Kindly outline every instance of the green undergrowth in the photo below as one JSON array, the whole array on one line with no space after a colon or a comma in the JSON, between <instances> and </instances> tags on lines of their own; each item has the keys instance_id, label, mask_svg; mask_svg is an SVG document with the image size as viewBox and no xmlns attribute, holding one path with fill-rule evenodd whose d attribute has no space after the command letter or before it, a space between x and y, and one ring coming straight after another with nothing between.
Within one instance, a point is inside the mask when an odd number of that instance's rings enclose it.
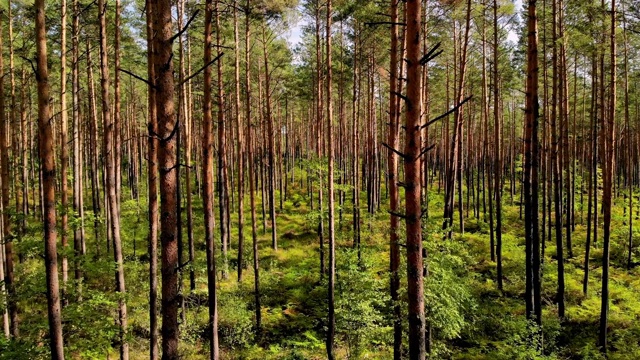
<instances>
[{"instance_id":1,"label":"green undergrowth","mask_svg":"<svg viewBox=\"0 0 640 360\"><path fill-rule=\"evenodd\" d=\"M453 238L447 241L442 226L443 195L435 184L429 193L429 212L424 224L424 243L428 256L428 275L425 281L425 306L431 338L431 351L433 359L603 359L595 345L600 309L602 239L601 232L591 251L589 291L585 296L582 289L586 231L586 206L576 205L576 224L572 239L573 257L568 258L565 251L566 317L561 323L557 316L556 293L558 276L555 240L546 238L543 271L543 333L524 318L524 229L518 201L511 202L506 189L503 206L503 292L497 289L496 264L490 257L490 231L486 214L469 211L464 234L459 233L456 218ZM277 217L278 251L271 250L271 231L268 218L263 232L260 197L257 202L262 330L258 336L255 330L254 280L249 198L245 198L243 263L237 263L238 215L232 214L231 245L226 260L216 246L218 269L229 269L227 278L220 272L217 277L220 345L223 359L325 359L325 334L327 327L327 276L321 273L318 225L321 215L325 222L325 262L329 259L326 245L326 214L318 211L316 198L313 211L309 194L296 182L292 184ZM342 207L336 208L336 355L345 359L390 359L393 351L392 303L389 294L389 217L383 188L383 203L375 215L366 212L366 195L362 194L360 247L355 246L352 228L353 210L349 195ZM93 213L86 212L87 257L76 259L71 248L59 248L60 255L68 258L70 271L64 294L69 303L62 311L66 350L72 359L102 359L117 356L116 306L119 299L114 290L114 262L107 250L102 219L98 219L98 242L95 237ZM27 234L16 238L15 245L22 259L15 269L20 319L21 340L9 342L0 338L0 359L48 359L48 344L44 269L42 257L42 230L37 219L29 216ZM640 268L627 269L628 215L620 197L614 207L611 252L610 359L640 359ZM148 359L149 331L147 228L146 199L131 200L129 194L124 194L121 208L129 321L129 340L132 359ZM180 321L180 349L184 359L206 359L208 350L206 335L208 323L205 251L201 200L194 196L194 239L196 246L196 261L185 266L182 290L185 297L185 312ZM401 309L406 329L406 263L401 260ZM73 280L76 263L84 272L81 285ZM539 351L530 345L541 335L545 349ZM192 269L196 276L195 290L191 292L188 274ZM79 227L79 219L70 213L70 224ZM638 250L633 247L632 262L640 261ZM237 266L243 267L243 280L237 281Z\"/></svg>"}]
</instances>

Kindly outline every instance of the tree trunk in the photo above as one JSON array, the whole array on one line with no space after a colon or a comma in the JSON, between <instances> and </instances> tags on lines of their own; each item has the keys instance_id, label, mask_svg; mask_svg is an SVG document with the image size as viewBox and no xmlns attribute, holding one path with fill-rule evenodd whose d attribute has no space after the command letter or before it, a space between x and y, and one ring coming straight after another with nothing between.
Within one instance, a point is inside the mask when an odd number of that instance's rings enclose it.
<instances>
[{"instance_id":1,"label":"tree trunk","mask_svg":"<svg viewBox=\"0 0 640 360\"><path fill-rule=\"evenodd\" d=\"M495 228L496 244L497 274L498 289L502 291L503 287L502 262L502 171L503 167L502 158L502 149L501 124L499 102L499 56L498 29L498 5L497 0L493 1L493 46L494 50L493 59L493 97L494 105L493 109L494 121L494 180L495 189L496 229Z\"/></svg>"},{"instance_id":2,"label":"tree trunk","mask_svg":"<svg viewBox=\"0 0 640 360\"><path fill-rule=\"evenodd\" d=\"M0 82L0 123L0 165L1 169L0 174L2 202L2 239L4 243L5 255L4 253L5 268L3 280L7 290L7 305L10 323L10 335L15 338L19 338L19 323L16 291L14 281L13 246L14 236L12 233L12 221L9 210L9 200L10 195L9 186L9 146L7 135L8 126L10 119L7 118L4 110L5 106L5 101L4 88ZM41 50L40 46L43 46L42 53L38 52L38 69L42 63L46 66L46 39L42 38L42 44L38 41L38 50ZM4 73L3 57L0 53L0 73ZM2 34L0 34L0 52L2 49ZM53 240L55 248L55 230L54 228ZM55 184L55 174L52 178L52 184ZM36 27L37 36L39 34L40 28ZM44 55L45 59L43 63L40 58ZM55 214L54 212L53 223L55 228ZM44 19L42 19L42 25L44 28ZM45 76L48 69L44 69ZM41 20L37 17L37 21Z\"/></svg>"},{"instance_id":3,"label":"tree trunk","mask_svg":"<svg viewBox=\"0 0 640 360\"><path fill-rule=\"evenodd\" d=\"M86 254L84 224L83 182L82 177L83 161L84 157L81 151L80 96L79 53L79 43L80 29L79 25L80 9L78 0L74 0L73 5L73 11L72 66L72 80L73 122L73 174L74 178L73 191L73 206L74 214L78 214L80 218L80 224L74 228L74 253L76 258L74 263L77 297L78 302L82 300L82 281L83 276L82 267L82 257Z\"/></svg>"},{"instance_id":4,"label":"tree trunk","mask_svg":"<svg viewBox=\"0 0 640 360\"><path fill-rule=\"evenodd\" d=\"M241 100L240 89L240 48L238 24L238 0L234 0L234 8L233 12L234 24L235 63L235 82L234 86L235 92L235 103L234 112L236 120L237 146L236 154L237 160L237 169L238 213L238 239L237 262L237 270L238 282L242 282L242 274L244 266L243 262L244 244L244 168L245 164L244 149L243 129L240 112L240 104ZM251 106L247 102L247 107Z\"/></svg>"},{"instance_id":5,"label":"tree trunk","mask_svg":"<svg viewBox=\"0 0 640 360\"><path fill-rule=\"evenodd\" d=\"M603 159L603 198L602 202L604 223L603 228L603 260L601 302L601 310L599 332L599 345L603 353L607 354L607 337L609 298L609 280L611 220L612 195L614 164L614 160L615 131L614 131L616 111L616 55L616 0L611 0L611 26L609 30L610 42L610 100L608 117L602 119L601 126L603 133L603 139L601 140Z\"/></svg>"},{"instance_id":6,"label":"tree trunk","mask_svg":"<svg viewBox=\"0 0 640 360\"><path fill-rule=\"evenodd\" d=\"M99 237L101 207L100 203L99 174L99 146L97 146L98 130L98 116L96 107L96 100L92 64L92 60L90 48L90 41L88 37L85 42L87 69L87 83L89 101L90 131L90 147L91 165L90 163L92 198L92 205L94 221L94 236L96 240L96 259L100 254L100 244L97 240Z\"/></svg>"},{"instance_id":7,"label":"tree trunk","mask_svg":"<svg viewBox=\"0 0 640 360\"><path fill-rule=\"evenodd\" d=\"M103 145L106 168L106 186L105 191L108 203L109 219L109 231L113 242L114 260L116 264L115 282L116 292L120 293L118 304L118 322L120 326L119 340L120 344L120 356L121 360L127 360L129 356L129 349L127 341L127 308L124 296L126 294L124 272L122 246L120 234L120 220L117 190L116 169L116 154L120 149L114 147L115 127L109 105L109 73L107 57L107 41L106 14L107 8L104 0L98 0L100 27L100 53L101 75L102 111L104 126L104 141Z\"/></svg>"},{"instance_id":8,"label":"tree trunk","mask_svg":"<svg viewBox=\"0 0 640 360\"><path fill-rule=\"evenodd\" d=\"M153 37L154 25L153 16L155 12L153 0L146 0L146 10L147 52L148 56L147 63L147 73L148 79L152 82L148 87L148 137L147 141L148 151L148 202L149 224L148 246L149 258L149 286L150 340L150 360L157 360L159 355L158 348L158 315L157 306L158 294L157 292L158 282L157 274L158 262L158 161L157 154L158 142L154 134L157 134L157 122L155 76L155 54L156 48L154 36Z\"/></svg>"},{"instance_id":9,"label":"tree trunk","mask_svg":"<svg viewBox=\"0 0 640 360\"><path fill-rule=\"evenodd\" d=\"M552 59L553 79L551 101L551 121L552 151L551 155L552 159L554 199L555 227L556 249L558 281L556 300L558 304L558 314L561 319L564 318L565 307L564 300L564 254L562 236L562 169L560 149L561 134L559 134L556 125L558 117L559 100L563 99L560 91L561 85L558 80L560 67L558 61L558 51L555 44L557 40L557 21L558 17L557 12L558 7L557 0L553 0L552 11L552 37L554 45L552 52Z\"/></svg>"},{"instance_id":10,"label":"tree trunk","mask_svg":"<svg viewBox=\"0 0 640 360\"><path fill-rule=\"evenodd\" d=\"M39 153L41 168L44 210L43 214L44 230L45 264L46 272L49 332L51 355L51 360L60 360L64 359L58 274L56 240L55 175L53 131L51 119L49 78L47 60L47 45L45 17L45 5L44 0L36 0L34 5L36 12L35 27L37 51L37 67L36 78L38 86L38 127Z\"/></svg>"},{"instance_id":11,"label":"tree trunk","mask_svg":"<svg viewBox=\"0 0 640 360\"><path fill-rule=\"evenodd\" d=\"M177 216L176 212L177 196L176 169L177 165L176 152L177 141L176 132L178 124L175 117L173 65L171 60L173 42L171 0L160 0L155 2L155 10L153 15L155 40L154 65L156 72L156 106L158 126L158 135L160 139L158 149L158 159L160 179L161 216L160 237L162 248L161 252L162 262L161 270L162 276L162 359L167 360L178 359L178 307L179 303L177 266L178 268L177 233Z\"/></svg>"},{"instance_id":12,"label":"tree trunk","mask_svg":"<svg viewBox=\"0 0 640 360\"><path fill-rule=\"evenodd\" d=\"M401 311L399 299L399 292L400 280L398 271L400 263L400 253L398 233L399 219L394 213L398 213L399 202L398 185L398 157L393 151L388 150L388 160L389 206L391 215L390 218L390 292L393 305L394 347L394 360L400 360L402 356L402 326ZM397 149L399 146L399 114L398 103L394 97L394 93L400 93L397 79L398 75L398 27L391 24L390 77L389 121L390 125L388 137L388 146L392 149ZM391 22L394 23L398 22L398 0L391 0Z\"/></svg>"},{"instance_id":13,"label":"tree trunk","mask_svg":"<svg viewBox=\"0 0 640 360\"><path fill-rule=\"evenodd\" d=\"M329 251L328 308L328 328L326 345L328 358L330 360L334 360L335 314L335 279L336 275L335 252L334 190L334 167L333 130L332 81L332 35L331 31L332 23L332 1L328 0L327 5L326 44L326 67L327 65L326 80L327 127L326 131L328 159L328 224L329 236L328 243ZM273 158L273 153L270 157Z\"/></svg>"},{"instance_id":14,"label":"tree trunk","mask_svg":"<svg viewBox=\"0 0 640 360\"><path fill-rule=\"evenodd\" d=\"M66 255L66 249L68 245L68 167L69 157L67 144L68 142L68 116L66 91L67 73L66 59L67 43L66 31L67 25L67 9L66 0L62 0L60 5L61 7L61 40L60 44L61 48L60 55L60 91L59 95L60 105L61 135L60 167L61 177L60 192L61 190L61 242L63 250L61 269L62 273L62 285L61 294L63 307L68 304L68 299L66 295L68 278L68 260ZM3 169L6 169L3 163ZM5 223L5 226L9 224Z\"/></svg>"},{"instance_id":15,"label":"tree trunk","mask_svg":"<svg viewBox=\"0 0 640 360\"><path fill-rule=\"evenodd\" d=\"M223 279L228 278L228 258L229 236L230 227L228 221L229 204L228 198L226 150L226 122L224 117L225 105L222 65L221 60L217 60L217 119L218 161L218 186L221 241L222 245L223 267L222 271ZM215 4L216 40L217 47L222 46L221 35L222 29L220 23L220 0L217 0Z\"/></svg>"},{"instance_id":16,"label":"tree trunk","mask_svg":"<svg viewBox=\"0 0 640 360\"><path fill-rule=\"evenodd\" d=\"M121 125L121 102L120 79L120 72L119 70L121 61L120 57L121 27L121 0L115 0L114 48L114 100L113 123L113 149L115 149L113 154L115 185L118 217L120 214L120 207L122 191L121 192L122 182L122 168L121 164L122 158L122 143L121 138L122 134Z\"/></svg>"},{"instance_id":17,"label":"tree trunk","mask_svg":"<svg viewBox=\"0 0 640 360\"><path fill-rule=\"evenodd\" d=\"M209 310L209 327L206 332L209 341L210 359L219 360L217 299L216 286L216 265L215 260L213 190L213 126L211 104L212 103L211 74L211 66L206 66L204 70L203 125L203 135L202 144L203 148L202 169L203 194L206 250L207 254L207 267ZM213 0L206 0L204 31L204 63L209 64L211 60ZM170 19L170 9L168 5L166 17ZM175 340L177 346L177 336Z\"/></svg>"},{"instance_id":18,"label":"tree trunk","mask_svg":"<svg viewBox=\"0 0 640 360\"><path fill-rule=\"evenodd\" d=\"M245 27L245 67L246 115L247 127L246 131L247 137L249 184L252 231L253 260L254 280L255 314L256 320L255 326L257 339L260 339L261 329L261 312L259 282L259 260L257 232L256 206L255 201L255 164L254 153L253 130L251 107L252 100L251 95L251 69L250 65L251 33L251 9L250 0L246 0Z\"/></svg>"},{"instance_id":19,"label":"tree trunk","mask_svg":"<svg viewBox=\"0 0 640 360\"><path fill-rule=\"evenodd\" d=\"M277 242L277 226L275 206L275 137L272 114L271 93L271 76L269 64L269 60L268 43L266 35L266 22L262 27L263 52L265 79L265 113L267 125L268 157L268 181L269 187L268 191L270 211L270 217L272 228L272 247L275 251L278 249Z\"/></svg>"},{"instance_id":20,"label":"tree trunk","mask_svg":"<svg viewBox=\"0 0 640 360\"><path fill-rule=\"evenodd\" d=\"M421 70L420 59L421 39L420 35L421 27L421 0L408 0L406 4L407 42L407 83L406 118L405 122L406 138L404 153L405 157L405 207L407 263L409 340L409 359L414 360L425 360L425 329L423 274L424 266L423 261L421 217L421 191L420 156L422 142L421 133Z\"/></svg>"},{"instance_id":21,"label":"tree trunk","mask_svg":"<svg viewBox=\"0 0 640 360\"><path fill-rule=\"evenodd\" d=\"M524 143L524 153L525 157L524 164L525 221L526 243L526 283L526 302L527 318L534 316L537 324L541 327L540 278L540 248L538 222L538 165L539 161L538 148L538 119L539 115L538 92L538 24L536 4L536 0L530 0L528 9L527 73L525 134ZM539 349L541 343L536 345Z\"/></svg>"}]
</instances>

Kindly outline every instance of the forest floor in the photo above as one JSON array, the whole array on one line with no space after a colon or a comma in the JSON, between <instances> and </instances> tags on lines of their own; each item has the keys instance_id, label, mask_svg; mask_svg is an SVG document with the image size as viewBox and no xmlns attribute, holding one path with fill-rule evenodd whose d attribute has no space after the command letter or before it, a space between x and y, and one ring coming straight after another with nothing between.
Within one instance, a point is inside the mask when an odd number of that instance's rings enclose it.
<instances>
[{"instance_id":1,"label":"forest floor","mask_svg":"<svg viewBox=\"0 0 640 360\"><path fill-rule=\"evenodd\" d=\"M432 328L433 359L601 359L596 344L600 310L601 236L592 249L588 296L582 294L586 229L586 203L583 210L577 195L576 226L572 238L573 257L565 260L567 315L561 324L557 317L556 292L558 279L555 242L547 237L543 270L543 321L544 355L537 354L529 344L536 329L525 320L524 283L525 264L524 229L516 194L512 201L506 188L504 197L503 243L504 291L499 293L496 282L496 263L490 260L489 228L481 212L476 220L471 208L465 222L465 233L459 235L457 218L453 240L443 240L442 223L443 196L434 185L429 194L429 216L425 224L424 244L428 252L428 275L425 284L427 314ZM270 229L263 227L261 202L257 200L262 328L260 336L255 336L250 209L248 198L245 202L244 272L242 282L237 282L237 213L233 214L228 278L218 277L219 332L223 359L325 359L324 335L327 309L326 277L320 277L319 242L317 231L318 211L312 211L306 192L292 185L277 217L278 251L272 251ZM363 208L360 258L353 244L351 205L348 197L341 223L336 210L337 264L336 302L338 359L392 359L392 333L388 287L388 244L389 216L386 210L383 184L383 204L375 215L368 215ZM116 297L113 291L113 260L106 253L106 239L96 244L90 212L85 219L88 255L83 265L85 279L82 285L82 302L75 302L77 284L70 280L65 297L71 300L62 313L67 353L78 359L117 357L115 339ZM613 216L611 251L610 359L640 359L640 270L637 266L627 270L628 214L622 199L618 197ZM41 256L41 231L30 218L29 232L16 243L23 260L16 269L21 323L21 342L0 343L0 359L34 359L47 357L47 324L44 269ZM149 339L147 228L146 199L122 201L122 235L126 257L125 269L132 359L147 359ZM201 201L194 196L194 234L197 261L184 269L185 312L180 347L184 359L208 359L204 336L207 326L205 255ZM196 272L196 290L190 293L188 272L192 269ZM70 279L74 268L73 250L59 250L70 257ZM219 246L217 250L218 270L225 267ZM638 253L634 246L633 260L638 261ZM405 263L400 268L404 278Z\"/></svg>"}]
</instances>

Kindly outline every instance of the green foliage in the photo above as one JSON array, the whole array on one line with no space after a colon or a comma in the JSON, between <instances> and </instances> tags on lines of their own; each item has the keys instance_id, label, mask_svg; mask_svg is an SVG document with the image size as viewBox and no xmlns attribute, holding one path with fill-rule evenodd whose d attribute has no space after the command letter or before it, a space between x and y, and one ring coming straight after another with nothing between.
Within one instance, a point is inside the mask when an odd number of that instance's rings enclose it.
<instances>
[{"instance_id":1,"label":"green foliage","mask_svg":"<svg viewBox=\"0 0 640 360\"><path fill-rule=\"evenodd\" d=\"M453 339L459 336L464 328L469 325L469 321L477 305L473 298L470 287L470 279L466 273L465 266L470 260L463 246L455 241L439 241L433 238L426 242L427 251L430 256L428 261L429 271L425 283L425 302L429 320L440 339L447 340Z\"/></svg>"},{"instance_id":2,"label":"green foliage","mask_svg":"<svg viewBox=\"0 0 640 360\"><path fill-rule=\"evenodd\" d=\"M371 254L365 253L360 261L358 261L357 251L353 249L341 249L337 254L337 276L335 309L336 307L336 326L339 335L346 345L348 359L358 359L366 348L385 340L384 335L389 333L389 328L384 327L382 309L384 309L384 304L388 302L383 280L371 275L372 264L369 260Z\"/></svg>"},{"instance_id":3,"label":"green foliage","mask_svg":"<svg viewBox=\"0 0 640 360\"><path fill-rule=\"evenodd\" d=\"M219 299L220 315L220 319L218 327L221 342L229 348L243 348L249 345L253 340L253 314L248 308L248 304L245 298L236 292L222 293Z\"/></svg>"}]
</instances>

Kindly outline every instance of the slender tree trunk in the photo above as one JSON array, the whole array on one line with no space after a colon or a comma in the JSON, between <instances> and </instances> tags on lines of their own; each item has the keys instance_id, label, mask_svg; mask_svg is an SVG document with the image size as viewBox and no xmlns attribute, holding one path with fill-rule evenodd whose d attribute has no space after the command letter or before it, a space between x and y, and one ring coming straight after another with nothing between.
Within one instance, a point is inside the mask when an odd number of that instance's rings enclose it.
<instances>
[{"instance_id":1,"label":"slender tree trunk","mask_svg":"<svg viewBox=\"0 0 640 360\"><path fill-rule=\"evenodd\" d=\"M194 129L193 124L191 92L191 80L185 84L185 88L183 95L185 121L184 125L185 129L185 154L187 165L185 169L187 225L187 236L189 257L188 264L194 264L195 260L195 248L193 228L193 217L192 184L191 178L192 166L192 152L194 135L193 132ZM196 274L195 267L191 266L189 275L190 281L190 291L193 292L196 290ZM187 68L190 74L191 54L189 38L187 35ZM181 5L184 6L184 1Z\"/></svg>"},{"instance_id":2,"label":"slender tree trunk","mask_svg":"<svg viewBox=\"0 0 640 360\"><path fill-rule=\"evenodd\" d=\"M214 231L213 184L213 126L211 105L212 101L211 76L211 68L207 66L204 70L203 127L203 153L202 162L204 202L205 237L207 251L207 265L209 312L209 327L206 333L209 341L210 359L219 360L217 299L216 286L216 273ZM205 11L204 36L204 63L209 64L211 60L212 30L213 0L206 0ZM168 5L166 15L170 20L170 8ZM177 336L175 340L177 346Z\"/></svg>"},{"instance_id":3,"label":"slender tree trunk","mask_svg":"<svg viewBox=\"0 0 640 360\"><path fill-rule=\"evenodd\" d=\"M147 74L148 78L151 83L148 87L148 137L147 141L148 151L148 202L149 224L148 246L149 258L149 286L150 338L150 360L157 360L159 355L158 348L158 313L157 309L158 293L157 294L158 280L157 274L158 266L158 162L157 154L158 142L153 134L157 134L157 124L155 74L155 40L153 34L154 29L153 22L153 16L155 12L153 0L146 0L146 10L147 52L148 56L147 63Z\"/></svg>"},{"instance_id":4,"label":"slender tree trunk","mask_svg":"<svg viewBox=\"0 0 640 360\"><path fill-rule=\"evenodd\" d=\"M229 230L228 215L229 209L228 198L226 148L226 121L224 117L225 107L225 103L222 66L221 60L217 60L217 113L218 167L218 187L220 218L220 227L222 247L223 267L222 271L223 279L228 278L228 262ZM216 39L216 44L218 47L222 46L221 35L222 29L220 23L220 1L216 0L215 5Z\"/></svg>"},{"instance_id":5,"label":"slender tree trunk","mask_svg":"<svg viewBox=\"0 0 640 360\"><path fill-rule=\"evenodd\" d=\"M604 135L601 142L603 149L603 198L602 202L604 222L603 233L604 237L603 252L603 260L601 302L601 310L599 332L599 345L603 353L607 354L607 330L608 324L609 290L610 239L612 195L614 166L615 125L616 107L616 5L616 0L611 0L611 9L610 46L610 96L609 113L607 119L602 119L601 127Z\"/></svg>"},{"instance_id":6,"label":"slender tree trunk","mask_svg":"<svg viewBox=\"0 0 640 360\"><path fill-rule=\"evenodd\" d=\"M597 221L592 221L592 214L597 219L597 146L598 139L597 128L597 101L596 97L598 84L597 65L596 54L594 50L592 61L591 78L592 84L591 113L591 159L589 160L590 170L589 174L588 197L587 226L587 230L585 248L584 271L583 284L583 292L586 298L588 294L589 276L589 268L591 244L592 240L591 235L592 225L594 234L593 240L595 243L595 235L597 232Z\"/></svg>"},{"instance_id":7,"label":"slender tree trunk","mask_svg":"<svg viewBox=\"0 0 640 360\"><path fill-rule=\"evenodd\" d=\"M421 135L421 67L420 63L421 35L421 0L408 0L406 4L407 68L407 92L405 129L406 127L405 156L405 209L407 262L409 341L409 359L414 360L425 360L425 329L423 274L424 265L423 260L421 217L421 196L420 155L422 142Z\"/></svg>"},{"instance_id":8,"label":"slender tree trunk","mask_svg":"<svg viewBox=\"0 0 640 360\"><path fill-rule=\"evenodd\" d=\"M100 244L97 240L99 239L101 206L100 204L99 173L98 164L99 166L99 147L97 146L98 130L98 118L93 74L92 61L89 38L87 38L85 43L87 68L87 85L89 98L90 134L90 140L91 164L90 164L92 196L92 205L94 221L94 236L96 240L96 258L98 258L100 253Z\"/></svg>"},{"instance_id":9,"label":"slender tree trunk","mask_svg":"<svg viewBox=\"0 0 640 360\"><path fill-rule=\"evenodd\" d=\"M73 122L73 173L74 177L73 194L73 205L74 213L80 217L80 224L74 228L74 246L75 260L74 264L77 298L78 302L82 300L82 256L86 255L84 225L83 187L82 174L83 152L81 152L80 103L79 97L80 87L79 62L79 38L80 34L79 21L80 9L78 0L74 0L73 5L73 20L72 24L73 28L72 49L72 80Z\"/></svg>"},{"instance_id":10,"label":"slender tree trunk","mask_svg":"<svg viewBox=\"0 0 640 360\"><path fill-rule=\"evenodd\" d=\"M552 16L553 20L552 27L553 51L552 56L553 74L552 95L551 102L552 156L554 199L556 249L558 281L556 300L558 304L558 314L561 319L565 317L564 280L564 254L562 236L562 195L561 162L560 145L561 136L558 132L556 125L558 117L558 103L562 98L560 90L562 86L558 82L560 74L557 74L560 68L558 61L557 47L555 44L557 40L557 21L558 17L557 12L558 7L557 0L553 0L552 11Z\"/></svg>"},{"instance_id":11,"label":"slender tree trunk","mask_svg":"<svg viewBox=\"0 0 640 360\"><path fill-rule=\"evenodd\" d=\"M322 113L323 115L322 102L322 90L321 79L322 67L321 60L322 56L320 27L321 23L320 12L320 0L315 0L315 37L316 57L315 82L316 92L314 95L316 111L315 125L317 126L317 132L318 140L316 144L316 150L319 161L322 156L321 135ZM325 274L325 257L324 240L323 197L322 176L319 176L318 193L319 225L318 223L319 250L320 264L320 277L323 278Z\"/></svg>"},{"instance_id":12,"label":"slender tree trunk","mask_svg":"<svg viewBox=\"0 0 640 360\"><path fill-rule=\"evenodd\" d=\"M36 0L34 5L36 11L35 28L37 51L37 67L36 78L38 86L38 126L39 154L41 165L42 184L44 199L44 210L43 214L44 226L45 260L47 291L50 348L52 360L64 360L58 273L57 262L56 235L55 182L55 175L53 131L51 119L49 78L47 60L47 45L45 17L45 0Z\"/></svg>"},{"instance_id":13,"label":"slender tree trunk","mask_svg":"<svg viewBox=\"0 0 640 360\"><path fill-rule=\"evenodd\" d=\"M326 80L327 130L326 128L328 160L328 201L329 259L328 304L329 308L328 313L328 328L326 345L328 358L330 360L334 360L335 314L335 279L336 275L335 246L335 230L334 207L334 162L333 133L332 76L332 35L331 31L332 25L332 0L327 0L326 37L326 67L327 65Z\"/></svg>"},{"instance_id":14,"label":"slender tree trunk","mask_svg":"<svg viewBox=\"0 0 640 360\"><path fill-rule=\"evenodd\" d=\"M496 241L497 275L498 287L499 291L503 289L502 261L502 172L503 167L502 158L502 149L501 126L499 100L499 56L498 29L498 5L497 0L494 0L493 5L493 70L493 97L494 105L493 110L494 114L494 173L496 220L496 231L495 229Z\"/></svg>"},{"instance_id":15,"label":"slender tree trunk","mask_svg":"<svg viewBox=\"0 0 640 360\"><path fill-rule=\"evenodd\" d=\"M9 214L9 208L10 192L9 187L10 183L9 176L9 145L7 135L8 125L10 120L6 115L4 110L5 106L5 101L4 88L1 80L0 83L0 123L0 175L2 202L2 239L4 243L4 259L5 263L4 276L3 280L7 290L7 305L10 323L10 335L14 338L19 338L19 323L14 274L14 263L13 246L14 236L12 232L12 220ZM42 38L42 43L37 42L39 51L43 45L43 52L38 52L38 69L43 63L46 67L46 39ZM4 73L3 57L0 53L0 73ZM0 30L0 52L2 49L2 35ZM40 35L38 26L37 22L36 31L36 35ZM55 248L55 227L53 237L54 246ZM52 184L55 184L55 174L52 179ZM41 62L41 56L45 56L45 61ZM38 17L40 9L36 8ZM42 25L44 28L44 19L42 19ZM48 71L44 68L44 75ZM55 226L55 212L54 215L54 225ZM40 21L37 17L36 22Z\"/></svg>"},{"instance_id":16,"label":"slender tree trunk","mask_svg":"<svg viewBox=\"0 0 640 360\"><path fill-rule=\"evenodd\" d=\"M177 167L176 151L177 141L176 132L178 124L175 117L174 94L174 84L172 58L172 48L173 42L171 0L160 0L155 2L155 10L153 15L155 40L154 65L156 72L156 106L159 138L158 157L160 180L161 215L160 222L160 238L162 246L162 264L161 268L162 278L162 359L171 360L179 358L178 347L178 308L179 304L178 289L178 275L176 270L178 266L177 231L177 216L176 212L177 200L176 165Z\"/></svg>"},{"instance_id":17,"label":"slender tree trunk","mask_svg":"<svg viewBox=\"0 0 640 360\"><path fill-rule=\"evenodd\" d=\"M251 107L252 102L251 91L251 68L250 64L251 34L251 7L250 0L246 0L245 17L245 77L246 115L247 127L246 131L247 137L247 146L248 152L247 156L249 175L249 184L252 232L253 261L254 279L255 316L256 322L255 324L256 336L260 340L261 330L261 312L259 282L259 255L258 250L257 227L255 196L255 163L254 154L253 127Z\"/></svg>"},{"instance_id":18,"label":"slender tree trunk","mask_svg":"<svg viewBox=\"0 0 640 360\"><path fill-rule=\"evenodd\" d=\"M538 120L539 114L538 91L538 24L536 4L536 0L529 0L528 8L527 76L525 137L524 142L525 147L524 176L525 214L527 286L526 302L527 318L534 316L537 324L541 327L540 278L540 248L538 222L538 165L539 161L538 148ZM535 345L540 348L542 343Z\"/></svg>"},{"instance_id":19,"label":"slender tree trunk","mask_svg":"<svg viewBox=\"0 0 640 360\"><path fill-rule=\"evenodd\" d=\"M268 43L266 35L266 24L263 24L262 29L263 50L264 58L265 86L265 113L267 125L267 130L268 134L267 138L268 154L268 179L269 187L268 191L270 211L270 217L272 228L272 247L274 250L278 250L277 241L277 233L275 203L275 137L272 114L271 85L271 76L269 64L269 60Z\"/></svg>"},{"instance_id":20,"label":"slender tree trunk","mask_svg":"<svg viewBox=\"0 0 640 360\"><path fill-rule=\"evenodd\" d=\"M59 95L60 105L61 135L61 156L60 160L61 182L60 188L61 194L61 243L63 248L63 252L61 264L62 278L63 285L61 290L62 304L65 307L69 301L66 295L68 278L68 260L66 255L68 244L68 168L69 157L67 144L68 142L68 116L66 86L67 78L67 68L66 64L67 40L66 32L67 24L67 7L66 0L62 0L60 5L61 7L61 40L60 44L61 48L60 55L60 91Z\"/></svg>"},{"instance_id":21,"label":"slender tree trunk","mask_svg":"<svg viewBox=\"0 0 640 360\"><path fill-rule=\"evenodd\" d=\"M237 185L238 197L238 239L237 262L237 270L238 282L242 282L242 274L244 266L243 262L244 244L244 168L245 164L243 127L241 119L240 110L241 95L240 94L240 48L238 22L238 0L234 0L234 8L233 12L234 22L235 65L235 82L234 86L235 92L235 103L234 112L236 120L237 146L236 150L238 175ZM247 102L247 107L251 106Z\"/></svg>"},{"instance_id":22,"label":"slender tree trunk","mask_svg":"<svg viewBox=\"0 0 640 360\"><path fill-rule=\"evenodd\" d=\"M393 151L388 150L388 159L389 205L391 214L390 219L390 292L393 305L394 347L394 360L400 360L402 356L402 327L401 310L399 300L399 290L400 282L398 270L400 263L400 253L398 233L399 219L394 213L398 213L399 202L398 185L398 157ZM399 145L399 114L398 103L394 97L394 92L399 93L398 79L398 27L391 24L390 75L389 123L388 146L392 149L397 149ZM394 23L398 22L398 0L391 0L391 22Z\"/></svg>"},{"instance_id":23,"label":"slender tree trunk","mask_svg":"<svg viewBox=\"0 0 640 360\"><path fill-rule=\"evenodd\" d=\"M100 53L101 75L102 107L102 112L104 124L104 154L106 166L106 186L105 190L107 199L110 218L108 223L110 235L113 242L114 260L116 267L115 279L116 291L121 294L118 301L118 322L120 326L120 356L121 360L127 360L129 356L129 349L127 341L127 308L124 296L126 294L122 246L120 234L120 223L116 174L116 152L119 152L119 148L115 148L115 127L109 105L109 73L107 57L107 41L106 14L107 8L104 0L98 0L100 27Z\"/></svg>"},{"instance_id":24,"label":"slender tree trunk","mask_svg":"<svg viewBox=\"0 0 640 360\"><path fill-rule=\"evenodd\" d=\"M633 190L632 171L633 167L632 162L633 146L631 124L629 106L630 102L629 89L629 62L628 58L629 46L628 42L626 18L623 10L623 33L624 47L623 51L624 55L623 59L625 72L624 73L624 112L627 140L627 151L626 178L629 195L629 201L628 228L629 232L628 239L628 247L627 268L631 269L633 265L632 261L633 239Z\"/></svg>"},{"instance_id":25,"label":"slender tree trunk","mask_svg":"<svg viewBox=\"0 0 640 360\"><path fill-rule=\"evenodd\" d=\"M458 81L456 93L456 109L454 113L455 122L448 167L446 192L445 197L445 204L443 229L449 229L447 232L447 237L451 237L453 223L454 209L454 195L457 182L461 180L459 176L461 163L461 140L463 128L463 112L459 107L463 99L466 75L467 50L469 38L471 15L471 1L467 1L465 31L461 52L460 61L460 72L458 75ZM460 233L464 232L463 231L461 222ZM460 208L463 205L459 204Z\"/></svg>"}]
</instances>

